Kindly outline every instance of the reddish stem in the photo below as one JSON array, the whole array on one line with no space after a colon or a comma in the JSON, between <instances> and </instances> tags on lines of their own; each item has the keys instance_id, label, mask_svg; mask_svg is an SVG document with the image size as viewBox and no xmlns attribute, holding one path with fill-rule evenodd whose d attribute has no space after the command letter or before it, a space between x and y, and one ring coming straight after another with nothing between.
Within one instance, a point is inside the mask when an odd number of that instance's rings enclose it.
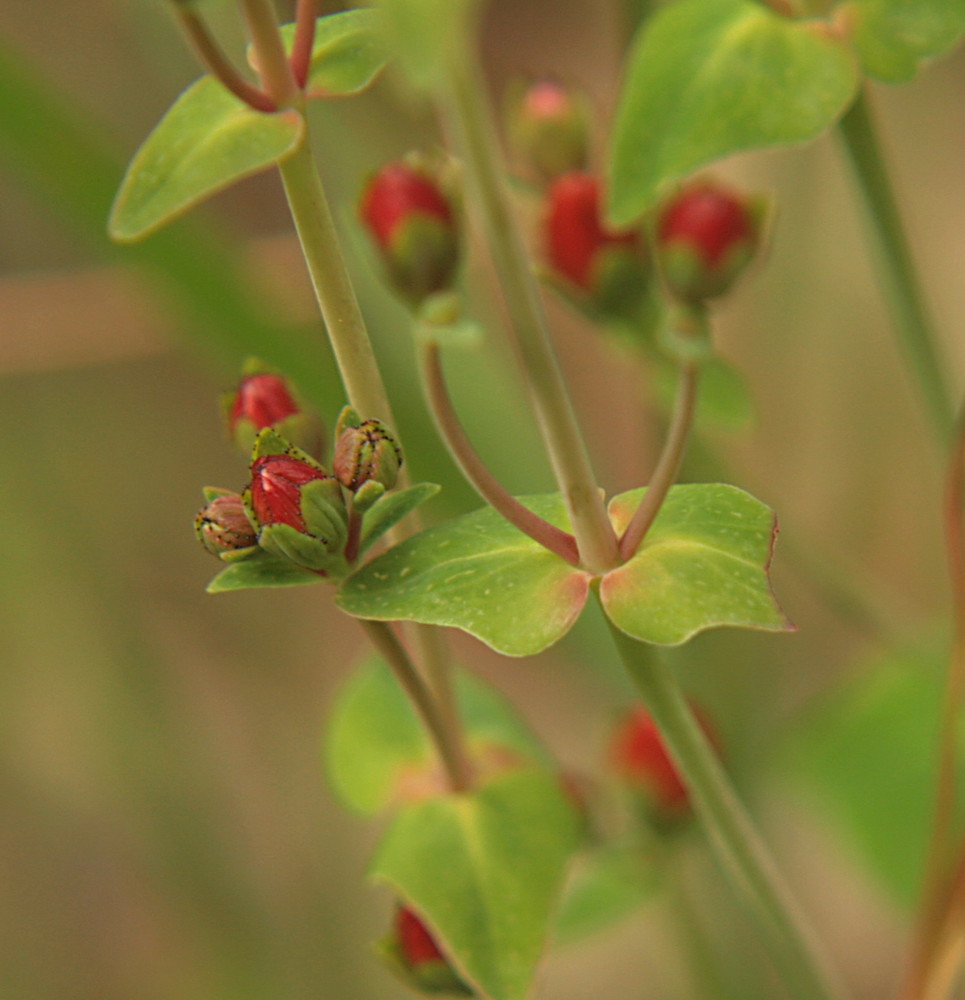
<instances>
[{"instance_id":1,"label":"reddish stem","mask_svg":"<svg viewBox=\"0 0 965 1000\"><path fill-rule=\"evenodd\" d=\"M290 60L293 74L299 89L304 90L307 82L310 69L318 15L317 0L299 0L297 9L295 35Z\"/></svg>"}]
</instances>

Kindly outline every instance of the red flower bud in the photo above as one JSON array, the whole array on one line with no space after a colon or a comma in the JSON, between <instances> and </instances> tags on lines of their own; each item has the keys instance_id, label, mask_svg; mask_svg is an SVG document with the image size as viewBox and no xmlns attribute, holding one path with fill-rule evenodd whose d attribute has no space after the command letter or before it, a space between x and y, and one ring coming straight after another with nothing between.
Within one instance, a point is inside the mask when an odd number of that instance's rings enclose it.
<instances>
[{"instance_id":1,"label":"red flower bud","mask_svg":"<svg viewBox=\"0 0 965 1000\"><path fill-rule=\"evenodd\" d=\"M241 495L226 490L208 503L198 514L195 520L196 533L203 546L211 553L219 556L257 545L256 533L246 514Z\"/></svg>"},{"instance_id":2,"label":"red flower bud","mask_svg":"<svg viewBox=\"0 0 965 1000\"><path fill-rule=\"evenodd\" d=\"M508 103L508 130L510 141L526 165L542 180L548 182L566 173L584 169L587 162L589 107L583 95L551 80L544 80L511 94Z\"/></svg>"},{"instance_id":3,"label":"red flower bud","mask_svg":"<svg viewBox=\"0 0 965 1000\"><path fill-rule=\"evenodd\" d=\"M271 524L286 524L305 534L308 530L301 508L301 488L311 481L332 479L319 469L299 459L282 454L271 454L258 457L252 465L251 500L252 508L260 526Z\"/></svg>"},{"instance_id":4,"label":"red flower bud","mask_svg":"<svg viewBox=\"0 0 965 1000\"><path fill-rule=\"evenodd\" d=\"M760 240L762 205L712 181L702 180L683 188L661 208L656 229L656 256L669 291L678 298L688 302L698 302L726 293L757 250Z\"/></svg>"},{"instance_id":5,"label":"red flower bud","mask_svg":"<svg viewBox=\"0 0 965 1000\"><path fill-rule=\"evenodd\" d=\"M363 193L360 208L361 218L375 240L393 282L403 296L417 305L430 294L449 288L458 262L457 227L453 209L437 178L428 170L401 161L387 164L371 180Z\"/></svg>"},{"instance_id":6,"label":"red flower bud","mask_svg":"<svg viewBox=\"0 0 965 1000\"><path fill-rule=\"evenodd\" d=\"M614 231L606 227L601 216L602 189L599 180L591 174L572 172L558 179L549 190L546 220L546 250L551 268L583 293L592 307L606 314L619 315L631 313L638 304L645 290L647 273L644 244L637 231Z\"/></svg>"},{"instance_id":7,"label":"red flower bud","mask_svg":"<svg viewBox=\"0 0 965 1000\"><path fill-rule=\"evenodd\" d=\"M615 772L630 786L642 791L653 818L665 821L683 818L689 813L689 799L687 789L665 746L656 724L643 707L637 707L626 716L613 735L610 747L610 761ZM699 711L696 715L701 726L714 742L708 723Z\"/></svg>"},{"instance_id":8,"label":"red flower bud","mask_svg":"<svg viewBox=\"0 0 965 1000\"><path fill-rule=\"evenodd\" d=\"M298 407L284 379L277 375L265 372L243 378L236 390L230 415L230 427L233 432L239 420L244 419L250 421L256 431L266 427L275 426L287 417L298 412Z\"/></svg>"},{"instance_id":9,"label":"red flower bud","mask_svg":"<svg viewBox=\"0 0 965 1000\"><path fill-rule=\"evenodd\" d=\"M399 906L396 912L392 939L390 946L403 969L412 979L422 993L471 996L471 992L459 978L425 926L412 910L404 906Z\"/></svg>"}]
</instances>

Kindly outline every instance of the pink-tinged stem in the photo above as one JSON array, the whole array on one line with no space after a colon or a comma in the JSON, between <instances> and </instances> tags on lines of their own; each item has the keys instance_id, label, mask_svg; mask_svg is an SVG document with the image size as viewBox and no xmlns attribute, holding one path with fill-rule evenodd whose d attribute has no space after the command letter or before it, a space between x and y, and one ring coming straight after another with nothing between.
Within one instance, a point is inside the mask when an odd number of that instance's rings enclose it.
<instances>
[{"instance_id":1,"label":"pink-tinged stem","mask_svg":"<svg viewBox=\"0 0 965 1000\"><path fill-rule=\"evenodd\" d=\"M347 535L347 539L344 550L345 559L351 564L355 562L358 557L359 551L363 518L361 514L354 509L350 509L348 516Z\"/></svg>"},{"instance_id":2,"label":"pink-tinged stem","mask_svg":"<svg viewBox=\"0 0 965 1000\"><path fill-rule=\"evenodd\" d=\"M636 552L656 518L671 487L677 478L685 453L696 405L698 378L698 366L691 362L681 363L679 388L667 438L645 494L619 542L619 549L622 560L626 561Z\"/></svg>"},{"instance_id":3,"label":"pink-tinged stem","mask_svg":"<svg viewBox=\"0 0 965 1000\"><path fill-rule=\"evenodd\" d=\"M459 421L446 386L438 344L426 343L420 349L420 363L426 397L437 428L454 460L465 477L482 498L507 520L521 531L574 566L579 566L580 558L575 539L571 534L551 524L531 511L509 494L485 465L471 444Z\"/></svg>"},{"instance_id":4,"label":"pink-tinged stem","mask_svg":"<svg viewBox=\"0 0 965 1000\"><path fill-rule=\"evenodd\" d=\"M277 16L272 0L240 0L254 51L258 70L266 89L278 107L289 107L298 104L302 97L300 89L297 85L285 51L278 25Z\"/></svg>"},{"instance_id":5,"label":"pink-tinged stem","mask_svg":"<svg viewBox=\"0 0 965 1000\"><path fill-rule=\"evenodd\" d=\"M294 77L299 89L304 90L308 79L315 36L318 13L317 0L299 0L296 15L296 28L290 62Z\"/></svg>"},{"instance_id":6,"label":"pink-tinged stem","mask_svg":"<svg viewBox=\"0 0 965 1000\"><path fill-rule=\"evenodd\" d=\"M185 4L175 3L173 7L175 14L191 45L203 66L230 92L255 110L268 113L276 111L278 107L269 95L245 79L227 58L203 21L195 11Z\"/></svg>"},{"instance_id":7,"label":"pink-tinged stem","mask_svg":"<svg viewBox=\"0 0 965 1000\"><path fill-rule=\"evenodd\" d=\"M916 933L911 967L904 995L905 1000L937 1000L947 994L961 961L965 940L962 917L965 912L965 843L958 845L958 858L954 857L954 822L958 768L958 737L965 694L965 519L965 409L964 405L957 421L947 473L944 503L944 525L952 598L953 639L941 718L939 759L932 832L927 862L925 883Z\"/></svg>"}]
</instances>

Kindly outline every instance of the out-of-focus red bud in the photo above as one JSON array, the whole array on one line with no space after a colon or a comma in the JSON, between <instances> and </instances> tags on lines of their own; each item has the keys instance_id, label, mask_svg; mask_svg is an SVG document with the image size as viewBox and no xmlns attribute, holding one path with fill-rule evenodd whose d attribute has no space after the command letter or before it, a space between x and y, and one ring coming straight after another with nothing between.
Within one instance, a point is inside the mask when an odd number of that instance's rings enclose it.
<instances>
[{"instance_id":1,"label":"out-of-focus red bud","mask_svg":"<svg viewBox=\"0 0 965 1000\"><path fill-rule=\"evenodd\" d=\"M549 190L545 223L545 248L551 269L583 294L592 308L606 315L623 316L633 313L645 293L648 270L644 243L638 231L614 231L604 225L601 214L602 188L598 177L582 172L571 172L559 178Z\"/></svg>"},{"instance_id":2,"label":"out-of-focus red bud","mask_svg":"<svg viewBox=\"0 0 965 1000\"><path fill-rule=\"evenodd\" d=\"M234 400L230 416L231 427L233 431L239 420L248 419L257 430L277 425L288 416L297 412L298 408L285 380L277 375L269 373L260 373L243 378L234 395Z\"/></svg>"},{"instance_id":3,"label":"out-of-focus red bud","mask_svg":"<svg viewBox=\"0 0 965 1000\"><path fill-rule=\"evenodd\" d=\"M688 793L676 766L669 755L658 729L648 712L642 707L636 707L628 713L618 726L611 741L609 755L612 768L628 785L643 792L652 816L660 821L672 821L686 817L690 810ZM699 723L715 745L716 741L702 712L696 712Z\"/></svg>"},{"instance_id":4,"label":"out-of-focus red bud","mask_svg":"<svg viewBox=\"0 0 965 1000\"><path fill-rule=\"evenodd\" d=\"M656 233L656 258L668 289L674 296L686 302L695 303L725 294L759 248L763 217L766 206L758 199L749 198L712 180L699 180L685 187L665 202L659 211Z\"/></svg>"},{"instance_id":5,"label":"out-of-focus red bud","mask_svg":"<svg viewBox=\"0 0 965 1000\"><path fill-rule=\"evenodd\" d=\"M450 288L458 263L458 229L455 212L440 180L428 167L417 167L404 160L387 164L370 181L364 190L359 209L361 218L373 237L392 280L398 291L410 302L417 305L430 295Z\"/></svg>"},{"instance_id":6,"label":"out-of-focus red bud","mask_svg":"<svg viewBox=\"0 0 965 1000\"><path fill-rule=\"evenodd\" d=\"M469 996L473 994L459 978L419 917L409 907L399 906L396 913L393 931L392 948L402 966L411 976L419 989L428 994L441 994L463 996Z\"/></svg>"},{"instance_id":7,"label":"out-of-focus red bud","mask_svg":"<svg viewBox=\"0 0 965 1000\"><path fill-rule=\"evenodd\" d=\"M589 106L583 94L553 80L544 80L516 90L509 96L507 114L509 139L523 163L544 182L549 182L566 173L585 169L587 162L589 123Z\"/></svg>"}]
</instances>

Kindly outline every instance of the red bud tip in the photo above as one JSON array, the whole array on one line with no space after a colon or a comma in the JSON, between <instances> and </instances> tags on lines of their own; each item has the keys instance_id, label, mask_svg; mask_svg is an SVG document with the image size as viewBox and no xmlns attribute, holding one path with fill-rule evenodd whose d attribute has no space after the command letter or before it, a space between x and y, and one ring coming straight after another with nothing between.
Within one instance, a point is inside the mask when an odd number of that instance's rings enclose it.
<instances>
[{"instance_id":1,"label":"red bud tip","mask_svg":"<svg viewBox=\"0 0 965 1000\"><path fill-rule=\"evenodd\" d=\"M251 502L254 514L260 525L273 524L287 524L301 532L306 532L307 528L301 510L301 499L300 488L311 481L331 478L315 467L298 459L282 454L260 456L252 465Z\"/></svg>"},{"instance_id":2,"label":"red bud tip","mask_svg":"<svg viewBox=\"0 0 965 1000\"><path fill-rule=\"evenodd\" d=\"M255 430L276 425L286 418L298 412L298 407L284 379L277 375L269 373L262 373L243 378L236 391L230 414L230 426L233 431L239 419L248 419L254 426Z\"/></svg>"},{"instance_id":3,"label":"red bud tip","mask_svg":"<svg viewBox=\"0 0 965 1000\"><path fill-rule=\"evenodd\" d=\"M410 968L415 968L428 962L446 962L445 958L424 925L409 908L400 906L396 912L395 931L401 955Z\"/></svg>"},{"instance_id":4,"label":"red bud tip","mask_svg":"<svg viewBox=\"0 0 965 1000\"><path fill-rule=\"evenodd\" d=\"M545 119L549 118L553 119L561 117L570 113L573 106L570 96L566 89L554 81L548 80L543 80L532 85L527 91L523 100L523 110L528 114L536 118Z\"/></svg>"},{"instance_id":5,"label":"red bud tip","mask_svg":"<svg viewBox=\"0 0 965 1000\"><path fill-rule=\"evenodd\" d=\"M421 214L436 218L452 226L453 218L451 206L433 179L426 174L401 161L391 163L382 168L369 183L363 195L360 211L363 220L383 250L389 248L398 226L412 216Z\"/></svg>"},{"instance_id":6,"label":"red bud tip","mask_svg":"<svg viewBox=\"0 0 965 1000\"><path fill-rule=\"evenodd\" d=\"M646 710L641 707L633 710L618 728L611 743L610 758L614 769L630 784L644 787L653 797L658 805L669 811L683 810L687 802L687 791L666 749L656 725Z\"/></svg>"}]
</instances>

